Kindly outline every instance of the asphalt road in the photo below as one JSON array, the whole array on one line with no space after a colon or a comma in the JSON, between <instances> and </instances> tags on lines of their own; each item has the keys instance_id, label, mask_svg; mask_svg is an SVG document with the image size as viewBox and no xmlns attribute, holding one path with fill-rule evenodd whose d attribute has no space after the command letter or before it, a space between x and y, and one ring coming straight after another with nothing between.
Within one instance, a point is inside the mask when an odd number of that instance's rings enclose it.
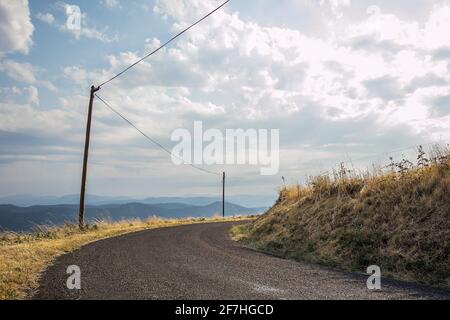
<instances>
[{"instance_id":1,"label":"asphalt road","mask_svg":"<svg viewBox=\"0 0 450 320\"><path fill-rule=\"evenodd\" d=\"M313 265L285 260L259 253L239 245L229 238L228 231L233 223L215 223L184 226L144 231L104 240L87 245L75 252L59 257L56 261L42 276L39 289L33 298L38 299L220 299L382 299L450 299L450 293L422 288L398 282L382 280L382 291L369 291L366 286L367 276L340 272ZM67 275L66 270L69 265L78 265L81 270L81 290L68 290L66 286Z\"/></svg>"}]
</instances>

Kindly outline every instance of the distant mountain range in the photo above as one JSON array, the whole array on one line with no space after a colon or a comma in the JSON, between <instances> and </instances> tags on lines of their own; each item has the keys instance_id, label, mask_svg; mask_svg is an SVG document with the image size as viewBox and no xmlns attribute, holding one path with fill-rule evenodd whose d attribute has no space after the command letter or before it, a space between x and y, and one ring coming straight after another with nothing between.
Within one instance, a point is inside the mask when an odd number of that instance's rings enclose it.
<instances>
[{"instance_id":1,"label":"distant mountain range","mask_svg":"<svg viewBox=\"0 0 450 320\"><path fill-rule=\"evenodd\" d=\"M165 202L152 204L132 202L123 204L121 203L116 204L90 205L86 206L86 216L88 223L100 219L118 220L138 218L144 219L153 216L168 218L199 217L211 217L215 215L220 215L222 211L222 202L215 202L204 205L194 205L186 203L168 202L171 199L178 199L176 198L159 198L168 200ZM0 231L29 231L38 225L48 224L53 225L60 225L66 223L76 223L78 216L78 205L72 204L56 205L41 205L26 207L21 207L13 205L0 205ZM250 208L226 202L225 208L227 215L248 215L262 213L266 211L267 207ZM196 198L197 202L207 201L208 198ZM102 201L105 199L97 199Z\"/></svg>"},{"instance_id":2,"label":"distant mountain range","mask_svg":"<svg viewBox=\"0 0 450 320\"><path fill-rule=\"evenodd\" d=\"M130 197L122 196L113 197L109 196L87 195L86 200L88 205L98 206L112 204L126 204L130 203L153 204L178 203L196 206L205 206L222 200L218 197L200 197L196 196L190 197L150 197L143 199L138 199ZM74 205L79 204L79 194L65 195L60 197L52 196L42 196L20 195L5 197L0 197L0 204L11 205L22 207L52 205ZM233 196L227 197L227 201L246 207L269 207L273 205L277 196L266 196L242 195L240 196Z\"/></svg>"}]
</instances>

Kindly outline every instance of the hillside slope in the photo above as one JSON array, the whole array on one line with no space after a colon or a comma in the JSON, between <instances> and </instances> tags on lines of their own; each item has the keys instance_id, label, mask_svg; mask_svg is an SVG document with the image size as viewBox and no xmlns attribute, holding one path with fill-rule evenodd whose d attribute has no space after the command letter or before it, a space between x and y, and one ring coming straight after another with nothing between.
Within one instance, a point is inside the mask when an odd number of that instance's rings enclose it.
<instances>
[{"instance_id":1,"label":"hillside slope","mask_svg":"<svg viewBox=\"0 0 450 320\"><path fill-rule=\"evenodd\" d=\"M253 223L233 230L235 238L261 250L284 257L329 265L348 270L366 272L366 268L371 265L381 266L382 276L390 275L401 279L414 281L425 284L446 287L450 286L450 160L448 156L441 156L432 160L428 160L406 170L403 163L393 164L394 170L369 176L351 176L344 169L336 173L334 179L327 176L316 177L305 187L298 186L283 188L278 201L268 212Z\"/></svg>"}]
</instances>

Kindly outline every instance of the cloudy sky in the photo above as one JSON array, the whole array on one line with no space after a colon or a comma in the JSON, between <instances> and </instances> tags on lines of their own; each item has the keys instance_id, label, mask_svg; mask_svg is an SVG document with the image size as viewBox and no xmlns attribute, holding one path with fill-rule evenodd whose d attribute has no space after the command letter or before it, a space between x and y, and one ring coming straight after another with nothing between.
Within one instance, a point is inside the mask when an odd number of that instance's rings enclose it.
<instances>
[{"instance_id":1,"label":"cloudy sky","mask_svg":"<svg viewBox=\"0 0 450 320\"><path fill-rule=\"evenodd\" d=\"M211 171L226 169L229 174L229 193L234 194L274 194L281 183L281 175L292 183L315 173L329 169L342 160L361 167L387 158L387 152L407 148L418 144L450 140L450 1L422 0L233 0L225 8L165 49L119 79L103 87L101 95L148 134L169 148L173 146L169 135L176 128L191 128L194 120L202 120L207 128L255 128L280 129L281 165L279 176L260 177L258 167L210 167ZM100 83L157 46L220 3L214 0L152 0L52 1L0 0L0 195L26 194L43 195L59 195L79 192L82 154L89 86ZM125 195L129 196L215 194L221 189L217 178L186 167L175 167L164 154L97 101L94 112L88 192L103 195ZM78 5L82 12L82 29L77 33L66 27L66 5Z\"/></svg>"}]
</instances>

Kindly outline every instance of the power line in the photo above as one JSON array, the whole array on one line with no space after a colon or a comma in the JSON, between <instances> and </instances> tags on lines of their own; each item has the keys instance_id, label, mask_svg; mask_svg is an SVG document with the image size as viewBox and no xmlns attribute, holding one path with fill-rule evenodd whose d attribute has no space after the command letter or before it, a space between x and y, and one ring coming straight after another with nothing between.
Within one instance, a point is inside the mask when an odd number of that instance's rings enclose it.
<instances>
[{"instance_id":1,"label":"power line","mask_svg":"<svg viewBox=\"0 0 450 320\"><path fill-rule=\"evenodd\" d=\"M171 157L175 157L182 161L183 161L183 163L203 172L206 173L218 176L221 174L202 168L197 166L191 163L187 163L181 158L175 155L168 149L145 133L129 120L118 111L112 107L112 106L99 96L100 95L95 94L95 95L103 104L120 117L131 126L147 139L164 151L170 155Z\"/></svg>"},{"instance_id":2,"label":"power line","mask_svg":"<svg viewBox=\"0 0 450 320\"><path fill-rule=\"evenodd\" d=\"M119 73L108 80L99 85L99 87L101 87L106 84L112 81L120 76L138 64L154 54L159 51L173 41L192 28L206 19L217 11L223 7L229 2L232 0L227 0L222 4L218 7L191 25L174 36L158 48L143 57L129 66Z\"/></svg>"}]
</instances>

